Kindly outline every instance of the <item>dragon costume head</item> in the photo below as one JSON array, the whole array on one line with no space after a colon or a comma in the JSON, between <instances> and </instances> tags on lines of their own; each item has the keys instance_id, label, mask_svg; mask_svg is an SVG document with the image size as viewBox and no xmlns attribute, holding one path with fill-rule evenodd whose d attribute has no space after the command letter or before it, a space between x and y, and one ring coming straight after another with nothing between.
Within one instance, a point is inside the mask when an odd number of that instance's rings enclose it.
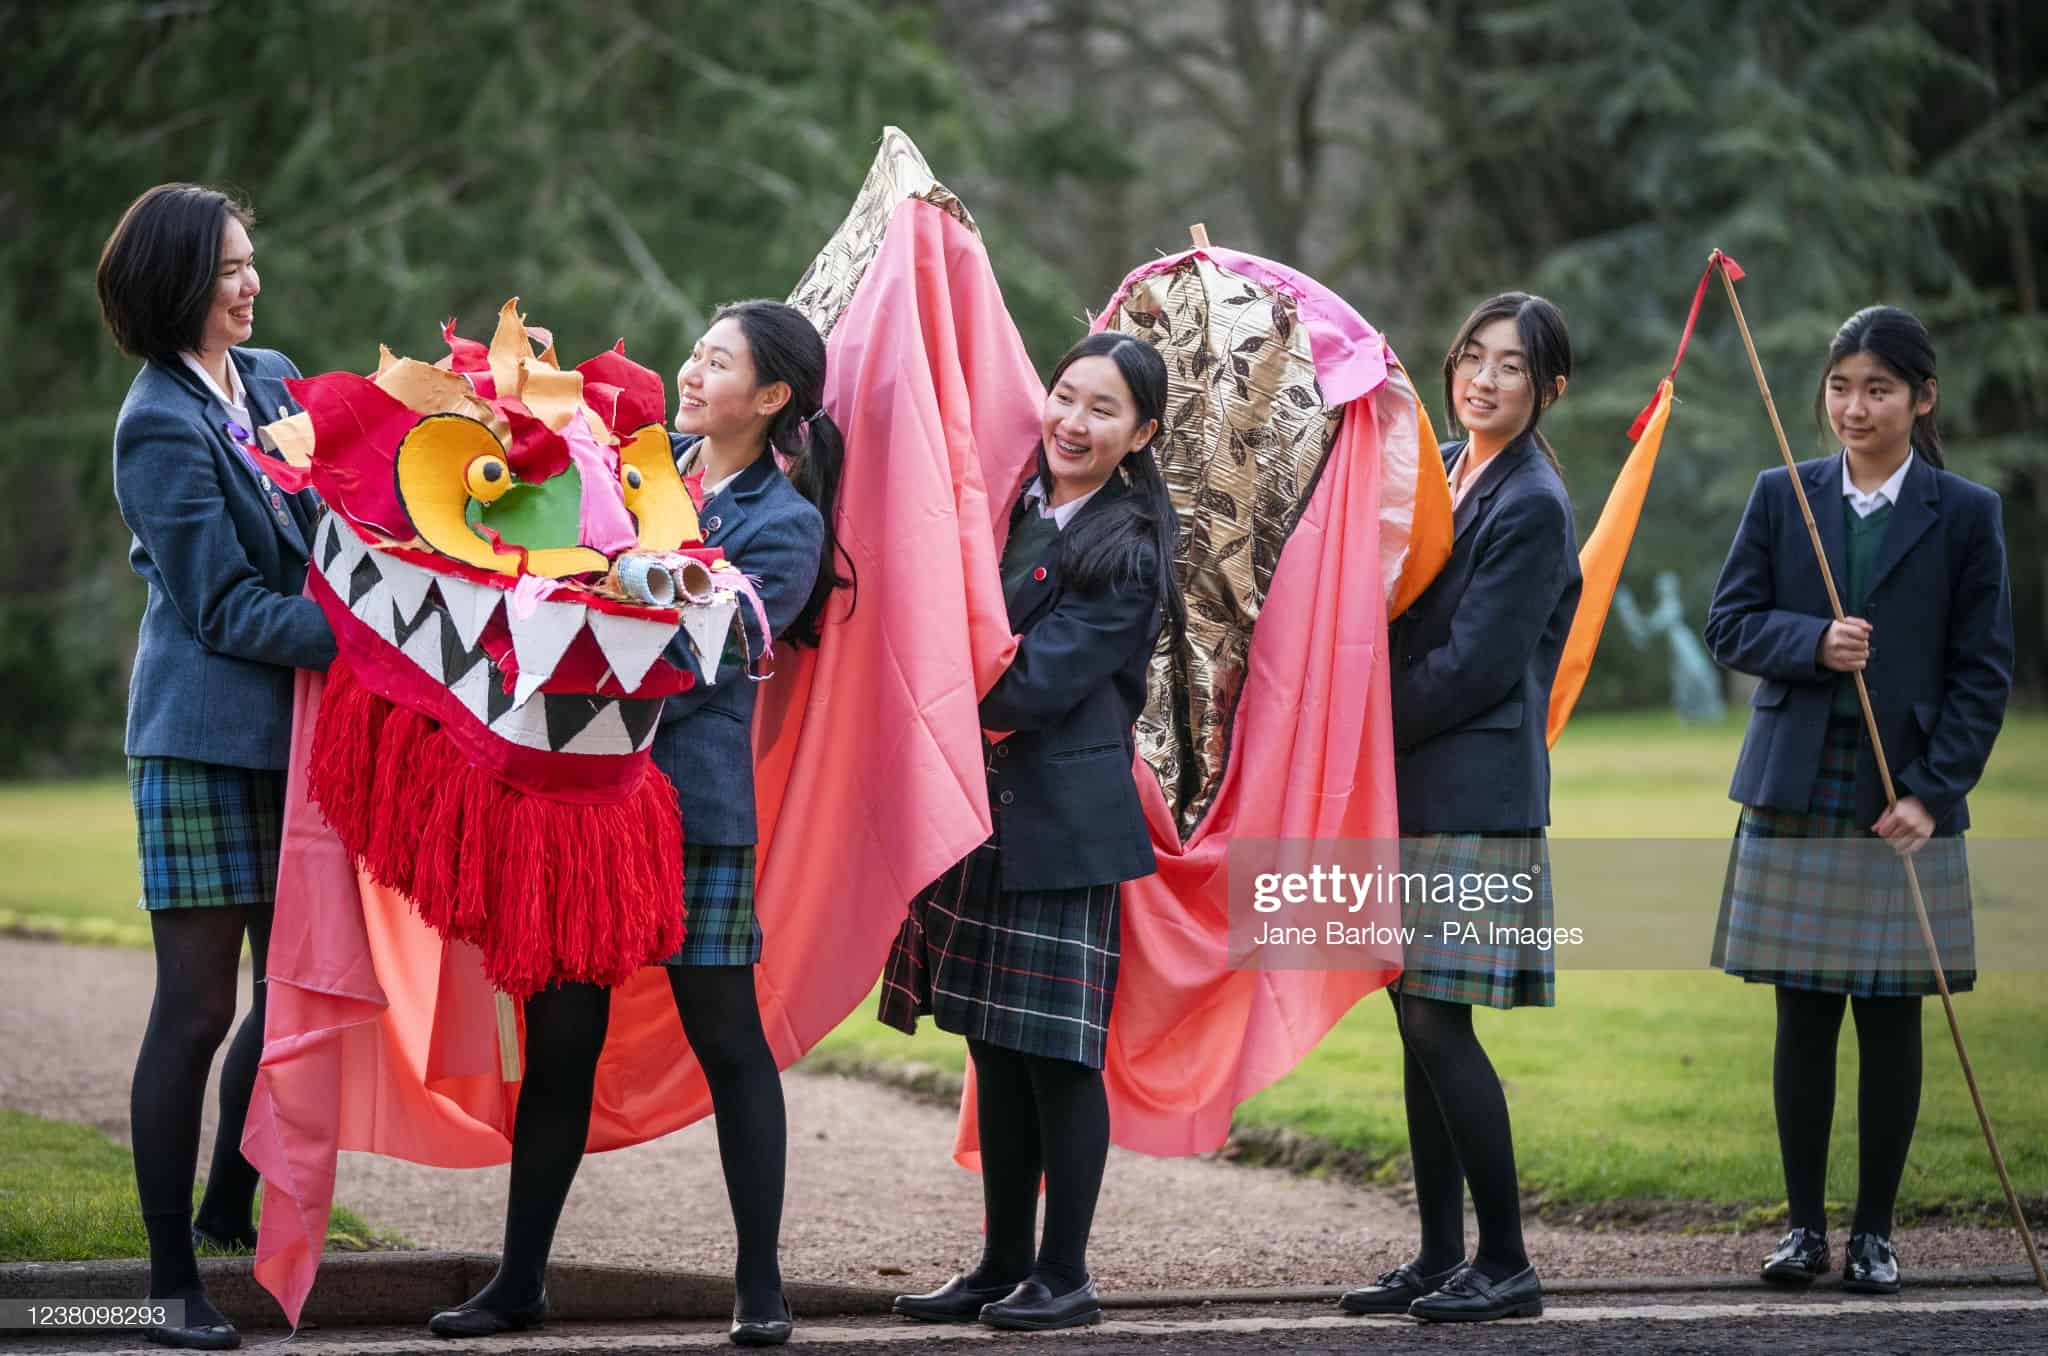
<instances>
[{"instance_id":1,"label":"dragon costume head","mask_svg":"<svg viewBox=\"0 0 2048 1356\"><path fill-rule=\"evenodd\" d=\"M329 509L315 533L308 585L338 637L310 762L310 790L345 845L374 879L409 896L425 921L451 940L477 943L492 983L518 998L557 980L616 983L681 942L681 846L674 790L649 756L664 700L697 682L691 670L664 657L679 631L712 675L748 585L701 541L694 508L670 454L662 379L625 357L623 343L568 370L557 365L550 335L525 327L514 301L505 305L489 347L443 328L450 354L435 365L383 354L373 377L338 371L288 383L304 411L264 428L273 475L318 490Z\"/></svg>"}]
</instances>

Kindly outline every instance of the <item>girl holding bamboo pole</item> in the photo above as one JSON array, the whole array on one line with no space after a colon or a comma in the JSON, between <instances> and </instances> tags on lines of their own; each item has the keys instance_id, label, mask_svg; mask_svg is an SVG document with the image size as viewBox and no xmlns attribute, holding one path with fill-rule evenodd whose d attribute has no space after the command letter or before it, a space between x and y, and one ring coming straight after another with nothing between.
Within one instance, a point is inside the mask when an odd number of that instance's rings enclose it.
<instances>
[{"instance_id":1,"label":"girl holding bamboo pole","mask_svg":"<svg viewBox=\"0 0 2048 1356\"><path fill-rule=\"evenodd\" d=\"M1917 1115L1921 1080L1921 997L1939 990L1896 853L1915 858L1949 991L1967 991L1975 979L1968 875L1961 837L1970 822L1964 796L1980 777L2005 713L2015 646L1999 502L1994 492L1943 469L1934 349L1926 328L1908 312L1880 305L1857 312L1837 332L1823 369L1815 411L1841 450L1796 468L1846 614L1837 621L1788 469L1760 475L1717 585L1705 636L1716 661L1760 679L1729 795L1741 805L1712 958L1729 973L1776 987L1777 1027L1773 1083L1791 1229L1761 1268L1767 1281L1803 1286L1830 1268L1824 1198L1838 1036L1845 1006L1854 1008L1859 1048L1857 1201L1843 1271L1845 1290L1890 1294L1901 1288L1892 1234L1893 1209ZM1889 808L1852 674L1861 673L1900 797Z\"/></svg>"}]
</instances>

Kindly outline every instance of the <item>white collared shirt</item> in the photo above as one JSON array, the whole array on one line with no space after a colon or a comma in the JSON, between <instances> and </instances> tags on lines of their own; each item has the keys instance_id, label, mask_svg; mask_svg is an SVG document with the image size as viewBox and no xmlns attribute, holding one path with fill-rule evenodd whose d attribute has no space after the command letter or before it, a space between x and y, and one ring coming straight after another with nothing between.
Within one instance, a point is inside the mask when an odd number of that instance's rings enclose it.
<instances>
[{"instance_id":1,"label":"white collared shirt","mask_svg":"<svg viewBox=\"0 0 2048 1356\"><path fill-rule=\"evenodd\" d=\"M1507 448L1503 448L1476 465L1472 460L1473 456L1469 443L1466 450L1458 459L1452 486L1454 512L1459 507L1480 478L1484 476L1494 461Z\"/></svg>"},{"instance_id":2,"label":"white collared shirt","mask_svg":"<svg viewBox=\"0 0 2048 1356\"><path fill-rule=\"evenodd\" d=\"M222 403L233 420L249 431L249 438L255 438L255 428L247 404L247 393L236 365L230 356L226 364L229 383L228 390L223 391L197 356L188 351L181 351L180 356L187 367L198 376L207 390Z\"/></svg>"},{"instance_id":3,"label":"white collared shirt","mask_svg":"<svg viewBox=\"0 0 2048 1356\"><path fill-rule=\"evenodd\" d=\"M1051 507L1038 479L1035 475L1024 491L1024 499L1028 502L1035 502L1041 517L1053 519L1058 529L1063 532L1072 520L1093 496L1101 490L1101 485L1075 499L1056 507Z\"/></svg>"},{"instance_id":4,"label":"white collared shirt","mask_svg":"<svg viewBox=\"0 0 2048 1356\"><path fill-rule=\"evenodd\" d=\"M714 483L706 482L701 485L702 500L707 504L716 495L721 492L749 467L744 466ZM692 445L679 469L679 473L686 476L695 472L701 459L700 452L703 444L701 440Z\"/></svg>"},{"instance_id":5,"label":"white collared shirt","mask_svg":"<svg viewBox=\"0 0 2048 1356\"><path fill-rule=\"evenodd\" d=\"M1909 455L1886 481L1875 490L1867 493L1856 488L1850 476L1848 455L1844 453L1842 461L1842 492L1859 518L1866 518L1883 506L1896 504L1905 479L1915 459L1915 453L1909 449Z\"/></svg>"}]
</instances>

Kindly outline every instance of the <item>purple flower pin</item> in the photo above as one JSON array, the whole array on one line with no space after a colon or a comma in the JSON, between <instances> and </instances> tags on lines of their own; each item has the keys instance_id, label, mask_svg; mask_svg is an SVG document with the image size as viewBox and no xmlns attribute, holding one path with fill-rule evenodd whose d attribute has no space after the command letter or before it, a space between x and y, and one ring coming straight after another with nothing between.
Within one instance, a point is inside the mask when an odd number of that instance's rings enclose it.
<instances>
[{"instance_id":1,"label":"purple flower pin","mask_svg":"<svg viewBox=\"0 0 2048 1356\"><path fill-rule=\"evenodd\" d=\"M231 420L224 423L223 429L237 445L248 445L252 440L252 433L238 421Z\"/></svg>"}]
</instances>

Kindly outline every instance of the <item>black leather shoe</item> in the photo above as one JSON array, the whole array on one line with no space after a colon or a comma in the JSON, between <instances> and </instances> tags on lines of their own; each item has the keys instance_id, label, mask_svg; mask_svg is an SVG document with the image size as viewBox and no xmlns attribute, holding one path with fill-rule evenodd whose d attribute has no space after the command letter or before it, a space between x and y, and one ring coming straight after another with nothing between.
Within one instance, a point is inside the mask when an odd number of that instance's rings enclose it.
<instances>
[{"instance_id":1,"label":"black leather shoe","mask_svg":"<svg viewBox=\"0 0 2048 1356\"><path fill-rule=\"evenodd\" d=\"M1356 1315L1387 1314L1406 1314L1413 1301L1433 1292L1467 1264L1461 1260L1442 1271L1428 1275L1421 1273L1411 1261L1381 1275L1375 1283L1345 1292L1338 1303L1344 1312Z\"/></svg>"},{"instance_id":2,"label":"black leather shoe","mask_svg":"<svg viewBox=\"0 0 2048 1356\"><path fill-rule=\"evenodd\" d=\"M1806 1286L1830 1269L1830 1256L1826 1234L1797 1226L1786 1234L1763 1264L1761 1274L1764 1281L1787 1286Z\"/></svg>"},{"instance_id":3,"label":"black leather shoe","mask_svg":"<svg viewBox=\"0 0 2048 1356\"><path fill-rule=\"evenodd\" d=\"M1858 1293L1893 1294L1900 1292L1901 1286L1896 1251L1888 1238L1872 1233L1852 1233L1845 1254L1842 1290Z\"/></svg>"},{"instance_id":4,"label":"black leather shoe","mask_svg":"<svg viewBox=\"0 0 2048 1356\"><path fill-rule=\"evenodd\" d=\"M1101 1320L1101 1308L1092 1277L1075 1290L1055 1297L1043 1283L1033 1280L1021 1282L1002 1300L985 1305L979 1313L980 1321L998 1329L1042 1331L1094 1324Z\"/></svg>"},{"instance_id":5,"label":"black leather shoe","mask_svg":"<svg viewBox=\"0 0 2048 1356\"><path fill-rule=\"evenodd\" d=\"M223 1322L180 1327L154 1326L145 1329L144 1337L152 1343L174 1348L200 1350L228 1350L239 1348L239 1335L231 1323Z\"/></svg>"},{"instance_id":6,"label":"black leather shoe","mask_svg":"<svg viewBox=\"0 0 2048 1356\"><path fill-rule=\"evenodd\" d=\"M1475 1266L1468 1264L1433 1292L1413 1301L1406 1312L1418 1319L1443 1322L1481 1322L1513 1317L1538 1317L1544 1312L1542 1289L1533 1265L1500 1282L1494 1282Z\"/></svg>"},{"instance_id":7,"label":"black leather shoe","mask_svg":"<svg viewBox=\"0 0 2048 1356\"><path fill-rule=\"evenodd\" d=\"M548 1309L547 1297L544 1290L540 1297L531 1304L512 1310L501 1310L477 1303L474 1299L452 1309L435 1314L427 1324L430 1334L446 1338L484 1337L545 1326Z\"/></svg>"},{"instance_id":8,"label":"black leather shoe","mask_svg":"<svg viewBox=\"0 0 2048 1356\"><path fill-rule=\"evenodd\" d=\"M964 1323L976 1321L984 1307L1008 1296L1016 1288L1015 1283L988 1287L968 1286L963 1275L956 1275L938 1290L922 1294L896 1296L892 1304L892 1313L925 1322L944 1323Z\"/></svg>"},{"instance_id":9,"label":"black leather shoe","mask_svg":"<svg viewBox=\"0 0 2048 1356\"><path fill-rule=\"evenodd\" d=\"M741 1316L736 1306L729 1333L730 1342L743 1346L769 1346L785 1344L789 1341L793 1331L793 1312L785 1298L778 1295L777 1300L782 1312L782 1317L769 1319L746 1318Z\"/></svg>"}]
</instances>

